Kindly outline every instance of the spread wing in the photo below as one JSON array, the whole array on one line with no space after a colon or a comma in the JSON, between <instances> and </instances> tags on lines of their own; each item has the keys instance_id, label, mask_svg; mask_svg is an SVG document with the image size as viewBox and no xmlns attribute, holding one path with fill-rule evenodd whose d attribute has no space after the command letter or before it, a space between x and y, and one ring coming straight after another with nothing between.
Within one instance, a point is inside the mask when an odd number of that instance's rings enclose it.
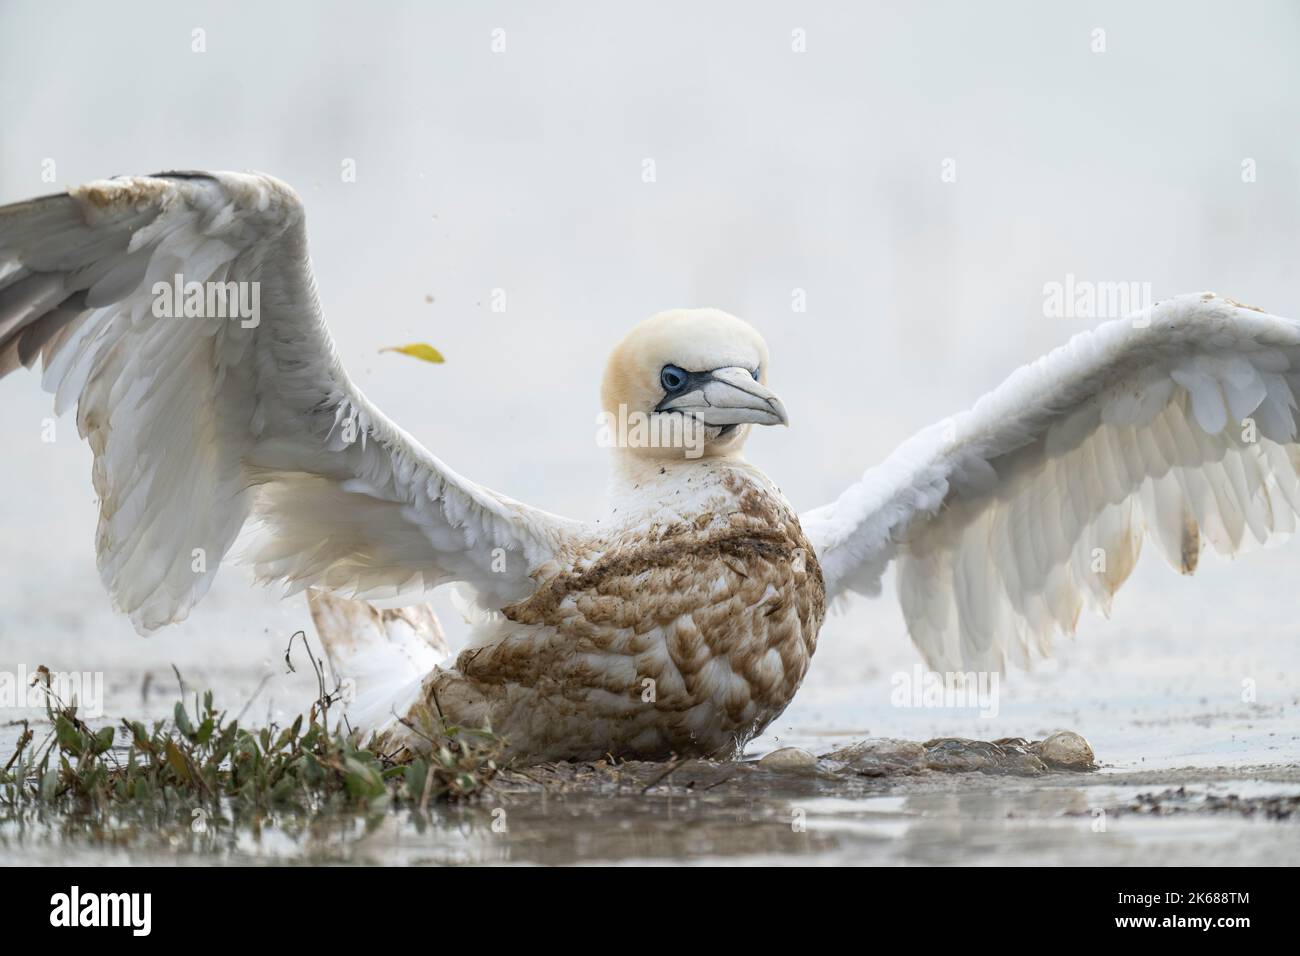
<instances>
[{"instance_id":1,"label":"spread wing","mask_svg":"<svg viewBox=\"0 0 1300 956\"><path fill-rule=\"evenodd\" d=\"M0 375L43 359L43 386L55 393L57 412L76 404L78 429L94 452L93 481L101 503L96 545L101 576L116 603L142 631L182 619L208 589L218 567L246 523L250 525L249 559L260 577L372 598L391 597L454 580L470 583L489 607L516 600L533 590L529 573L554 558L580 526L510 500L459 477L367 402L343 371L321 314L308 255L301 202L288 186L268 176L224 173L170 173L96 182L56 195L0 208ZM191 318L175 312L188 301L170 290L201 282Z\"/></svg>"},{"instance_id":2,"label":"spread wing","mask_svg":"<svg viewBox=\"0 0 1300 956\"><path fill-rule=\"evenodd\" d=\"M1008 651L1024 662L1032 649L1047 654L1054 631L1072 633L1084 602L1108 612L1112 596L1128 577L1148 534L1175 569L1191 574L1205 540L1224 556L1292 532L1300 506L1300 448L1297 444L1296 396L1300 393L1300 325L1209 294L1180 296L1132 317L1103 324L1020 370L969 410L916 435L832 503L800 517L823 565L829 593L878 593L881 573L897 558L899 596L910 633L931 666L938 670L999 669Z\"/></svg>"}]
</instances>

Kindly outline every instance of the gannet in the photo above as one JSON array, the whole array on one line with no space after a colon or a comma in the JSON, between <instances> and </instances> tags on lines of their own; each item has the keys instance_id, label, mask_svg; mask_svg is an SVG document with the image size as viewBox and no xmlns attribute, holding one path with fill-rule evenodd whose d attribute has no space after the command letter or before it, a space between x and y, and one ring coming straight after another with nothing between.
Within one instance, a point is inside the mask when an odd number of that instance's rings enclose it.
<instances>
[{"instance_id":1,"label":"gannet","mask_svg":"<svg viewBox=\"0 0 1300 956\"><path fill-rule=\"evenodd\" d=\"M1300 325L1207 293L1175 297L1133 317L1102 324L1020 370L969 409L919 433L829 504L801 515L741 452L752 426L789 423L769 380L768 348L746 322L715 309L671 310L635 326L612 354L600 392L614 460L610 513L599 522L577 522L522 504L459 476L382 414L346 377L325 326L309 263L302 202L287 185L267 175L189 172L99 181L0 209L0 375L40 360L58 412L76 404L78 431L91 444L100 509L96 547L101 577L113 601L143 633L186 618L242 532L255 577L305 591L335 674L353 684L350 712L359 728L400 735L414 709L434 705L453 725L494 729L519 761L736 754L788 706L810 663L828 603L851 593L876 594L891 563L909 633L930 667L940 671L994 670L1049 650L1055 632L1072 633L1085 602L1107 611L1149 534L1176 570L1193 573L1204 541L1225 555L1292 532L1300 505L1295 414L1300 372ZM473 626L467 647L453 655L421 593L454 583Z\"/></svg>"}]
</instances>

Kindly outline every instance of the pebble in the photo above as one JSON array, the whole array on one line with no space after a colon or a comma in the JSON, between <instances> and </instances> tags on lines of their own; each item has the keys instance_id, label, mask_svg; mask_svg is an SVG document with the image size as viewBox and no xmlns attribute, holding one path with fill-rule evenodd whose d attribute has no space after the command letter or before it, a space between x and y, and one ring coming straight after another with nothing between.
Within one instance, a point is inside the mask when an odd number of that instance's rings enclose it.
<instances>
[{"instance_id":1,"label":"pebble","mask_svg":"<svg viewBox=\"0 0 1300 956\"><path fill-rule=\"evenodd\" d=\"M808 751L794 747L785 747L771 752L758 761L759 765L768 769L784 770L789 769L804 769L817 765L817 757Z\"/></svg>"}]
</instances>

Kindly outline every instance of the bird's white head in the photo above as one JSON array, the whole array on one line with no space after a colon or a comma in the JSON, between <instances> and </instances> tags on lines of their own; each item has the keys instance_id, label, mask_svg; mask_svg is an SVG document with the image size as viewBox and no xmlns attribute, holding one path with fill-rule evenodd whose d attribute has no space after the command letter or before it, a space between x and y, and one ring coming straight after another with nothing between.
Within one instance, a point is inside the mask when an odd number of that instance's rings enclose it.
<instances>
[{"instance_id":1,"label":"bird's white head","mask_svg":"<svg viewBox=\"0 0 1300 956\"><path fill-rule=\"evenodd\" d=\"M660 313L634 327L614 350L607 365L602 386L602 408L615 447L635 455L659 459L712 457L738 454L752 425L788 424L785 406L766 386L769 362L768 350L761 336L747 323L723 311L712 309L683 309Z\"/></svg>"}]
</instances>

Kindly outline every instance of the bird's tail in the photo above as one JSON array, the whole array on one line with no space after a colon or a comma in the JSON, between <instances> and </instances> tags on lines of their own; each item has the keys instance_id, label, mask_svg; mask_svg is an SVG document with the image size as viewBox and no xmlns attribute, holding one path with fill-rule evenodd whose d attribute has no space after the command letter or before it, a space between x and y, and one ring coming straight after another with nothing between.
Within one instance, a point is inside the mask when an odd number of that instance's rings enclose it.
<instances>
[{"instance_id":1,"label":"bird's tail","mask_svg":"<svg viewBox=\"0 0 1300 956\"><path fill-rule=\"evenodd\" d=\"M423 679L451 654L433 609L426 605L380 610L367 602L342 598L324 591L310 589L308 599L313 621L326 653L332 677L338 683L350 725L368 734L389 732L419 699Z\"/></svg>"}]
</instances>

